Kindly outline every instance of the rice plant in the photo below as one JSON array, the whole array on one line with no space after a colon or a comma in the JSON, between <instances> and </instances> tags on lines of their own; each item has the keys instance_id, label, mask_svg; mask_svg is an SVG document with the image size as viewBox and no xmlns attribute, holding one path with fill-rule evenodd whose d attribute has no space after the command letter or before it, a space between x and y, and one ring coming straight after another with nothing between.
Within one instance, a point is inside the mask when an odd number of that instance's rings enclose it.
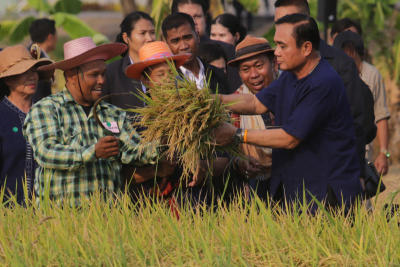
<instances>
[{"instance_id":1,"label":"rice plant","mask_svg":"<svg viewBox=\"0 0 400 267\"><path fill-rule=\"evenodd\" d=\"M83 200L80 207L65 206L61 207L50 200L39 207L28 201L26 207L11 205L15 199L11 199L7 205L0 205L0 265L5 266L398 266L400 262L400 215L398 210L391 214L385 209L377 207L370 213L361 205L356 205L352 216L346 215L340 210L335 213L329 213L322 209L312 216L301 210L308 208L302 206L291 209L283 209L279 206L267 204L256 198L249 202L245 201L240 195L230 204L216 200L216 209L211 209L201 205L194 207L185 204L179 208L179 220L170 210L168 202L157 199L143 197L140 201L133 203L127 194L122 194L113 199L105 200L99 193Z\"/></svg>"},{"instance_id":2,"label":"rice plant","mask_svg":"<svg viewBox=\"0 0 400 267\"><path fill-rule=\"evenodd\" d=\"M215 144L213 140L213 130L223 122L231 122L230 117L226 109L226 105L222 103L216 95L212 95L209 86L209 80L204 87L200 91L197 87L195 82L187 79L182 75L178 73L174 65L170 64L172 70L171 76L162 83L155 83L149 90L151 96L141 92L139 96L147 105L142 108L138 108L129 110L140 115L138 120L135 126L145 128L141 133L143 147L155 140L161 140L162 144L165 148L164 155L171 160L176 160L183 168L182 179L186 180L196 172L201 160L206 161L211 173L213 159L217 157L217 152L225 152L231 155L240 155L237 144L222 147Z\"/></svg>"}]
</instances>

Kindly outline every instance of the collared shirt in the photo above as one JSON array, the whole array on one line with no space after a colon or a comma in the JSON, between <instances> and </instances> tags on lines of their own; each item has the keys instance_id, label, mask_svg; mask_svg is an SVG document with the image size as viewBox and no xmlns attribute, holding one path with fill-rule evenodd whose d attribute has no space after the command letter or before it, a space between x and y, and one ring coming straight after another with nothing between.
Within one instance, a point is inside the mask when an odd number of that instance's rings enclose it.
<instances>
[{"instance_id":1,"label":"collared shirt","mask_svg":"<svg viewBox=\"0 0 400 267\"><path fill-rule=\"evenodd\" d=\"M206 79L206 75L204 66L202 62L197 58L196 58L199 64L200 68L198 75L198 77L191 71L183 66L181 66L179 67L185 77L189 80L195 81L198 89L202 89L205 87Z\"/></svg>"},{"instance_id":2,"label":"collared shirt","mask_svg":"<svg viewBox=\"0 0 400 267\"><path fill-rule=\"evenodd\" d=\"M386 94L384 82L382 77L377 68L363 60L361 67L360 77L369 87L372 93L374 100L374 109L375 121L376 123L382 120L390 118L390 114L386 99ZM374 152L372 142L366 146L366 158L369 162L373 162L374 158Z\"/></svg>"},{"instance_id":3,"label":"collared shirt","mask_svg":"<svg viewBox=\"0 0 400 267\"><path fill-rule=\"evenodd\" d=\"M385 87L383 79L377 68L363 60L361 67L360 77L369 87L372 93L374 100L374 107L375 121L377 122L383 119L390 119L390 114L389 109L387 105Z\"/></svg>"},{"instance_id":4,"label":"collared shirt","mask_svg":"<svg viewBox=\"0 0 400 267\"><path fill-rule=\"evenodd\" d=\"M139 151L139 136L127 121L125 112L110 104L102 102L97 106L97 111L100 121L108 127L114 127L118 133L113 134L120 139L120 154L116 157L106 159L96 158L95 153L95 145L99 139L110 134L97 123L93 115L93 109L87 117L83 107L76 102L65 87L64 90L41 101L34 105L28 114L24 126L24 134L33 148L35 158L39 166L36 170L36 176L34 189L37 196L43 197L47 189L51 198L57 201L66 198L75 204L79 204L80 196L87 196L97 191L105 192L108 196L122 188L120 175L121 163L128 164L132 163L136 165L149 164L155 164L157 156L155 146L150 145L144 149Z\"/></svg>"},{"instance_id":5,"label":"collared shirt","mask_svg":"<svg viewBox=\"0 0 400 267\"><path fill-rule=\"evenodd\" d=\"M272 194L276 194L282 186L287 199L294 200L298 197L302 200L303 186L320 201L326 197L330 187L336 195L337 201L343 199L347 204L362 191L359 180L360 166L357 157L355 141L355 134L350 109L342 80L326 60L321 59L316 68L306 77L299 79L291 72L283 71L280 77L255 96L275 115L275 125L280 126L287 133L301 140L300 144L295 149L273 149L272 164L272 174L270 182ZM308 201L310 194L306 193Z\"/></svg>"}]
</instances>

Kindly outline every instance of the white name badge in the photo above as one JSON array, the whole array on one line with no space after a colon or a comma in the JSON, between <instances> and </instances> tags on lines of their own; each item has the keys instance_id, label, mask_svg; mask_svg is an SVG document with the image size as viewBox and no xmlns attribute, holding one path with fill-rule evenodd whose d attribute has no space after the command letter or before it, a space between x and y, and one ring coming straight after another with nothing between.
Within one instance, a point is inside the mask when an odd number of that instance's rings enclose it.
<instances>
[{"instance_id":1,"label":"white name badge","mask_svg":"<svg viewBox=\"0 0 400 267\"><path fill-rule=\"evenodd\" d=\"M118 124L114 121L110 122L104 122L102 123L105 128L113 133L120 133L120 129L119 131Z\"/></svg>"}]
</instances>

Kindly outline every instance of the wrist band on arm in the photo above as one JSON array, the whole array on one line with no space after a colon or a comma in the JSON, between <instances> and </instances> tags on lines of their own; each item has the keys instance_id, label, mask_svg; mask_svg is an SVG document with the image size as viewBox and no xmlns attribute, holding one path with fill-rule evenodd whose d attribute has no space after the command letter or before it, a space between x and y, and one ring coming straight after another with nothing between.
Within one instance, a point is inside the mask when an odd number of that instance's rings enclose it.
<instances>
[{"instance_id":1,"label":"wrist band on arm","mask_svg":"<svg viewBox=\"0 0 400 267\"><path fill-rule=\"evenodd\" d=\"M247 143L247 137L248 131L246 128L244 131L243 142L246 143Z\"/></svg>"}]
</instances>

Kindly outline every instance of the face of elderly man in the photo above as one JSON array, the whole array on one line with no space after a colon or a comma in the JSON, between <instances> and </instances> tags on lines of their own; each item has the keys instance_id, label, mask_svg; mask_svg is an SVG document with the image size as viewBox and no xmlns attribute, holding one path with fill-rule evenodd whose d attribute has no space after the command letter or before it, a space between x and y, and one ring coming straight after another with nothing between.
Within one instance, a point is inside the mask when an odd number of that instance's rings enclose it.
<instances>
[{"instance_id":1,"label":"face of elderly man","mask_svg":"<svg viewBox=\"0 0 400 267\"><path fill-rule=\"evenodd\" d=\"M267 54L261 54L244 60L239 63L239 74L243 82L249 89L249 90L255 94L257 93L262 89L269 85L273 80L273 65L271 60Z\"/></svg>"}]
</instances>

